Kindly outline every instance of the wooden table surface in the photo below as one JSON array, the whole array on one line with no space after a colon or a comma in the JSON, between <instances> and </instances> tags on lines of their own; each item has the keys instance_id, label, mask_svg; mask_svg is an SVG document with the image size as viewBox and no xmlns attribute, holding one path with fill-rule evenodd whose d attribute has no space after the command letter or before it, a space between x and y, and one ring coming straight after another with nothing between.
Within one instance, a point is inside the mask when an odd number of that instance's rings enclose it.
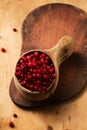
<instances>
[{"instance_id":1,"label":"wooden table surface","mask_svg":"<svg viewBox=\"0 0 87 130\"><path fill-rule=\"evenodd\" d=\"M53 3L57 2L62 3L66 3L74 5L82 9L87 12L87 0L36 0L0 0L0 51L2 47L6 48L6 52L4 54L1 50L0 53L0 130L9 130L13 129L9 127L9 122L11 121L13 122L15 126L14 130L87 130L87 92L86 85L84 89L78 95L71 99L65 102L58 104L55 105L38 108L26 110L20 108L13 103L9 95L9 89L11 80L14 73L14 68L18 57L19 57L21 50L22 43L21 32L22 23L27 14L35 8L41 5L49 3ZM18 117L17 118L13 117L14 112L15 113L16 113ZM17 29L17 32L13 31L13 27Z\"/></svg>"}]
</instances>

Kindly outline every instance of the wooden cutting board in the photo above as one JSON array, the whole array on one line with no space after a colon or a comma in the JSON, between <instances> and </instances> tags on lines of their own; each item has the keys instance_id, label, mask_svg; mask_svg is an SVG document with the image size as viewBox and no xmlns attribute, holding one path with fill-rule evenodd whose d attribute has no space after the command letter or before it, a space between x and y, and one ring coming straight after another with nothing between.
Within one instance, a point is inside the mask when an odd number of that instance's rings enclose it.
<instances>
[{"instance_id":1,"label":"wooden cutting board","mask_svg":"<svg viewBox=\"0 0 87 130\"><path fill-rule=\"evenodd\" d=\"M18 105L22 107L32 107L55 103L69 99L78 93L84 86L87 80L87 13L80 9L70 5L66 4L61 4L55 3L57 4L48 4L35 9L30 13L28 15L25 19L23 23L22 30L22 45L21 54L22 54L27 51L33 49L47 49L53 47L62 36L67 35L71 35L76 41L76 46L74 52L71 56L69 56L71 57L61 64L59 72L59 83L57 88L54 94L48 99L44 101L36 102L30 101L23 98L16 89L14 83L13 79L10 87L10 95L13 101Z\"/></svg>"}]
</instances>

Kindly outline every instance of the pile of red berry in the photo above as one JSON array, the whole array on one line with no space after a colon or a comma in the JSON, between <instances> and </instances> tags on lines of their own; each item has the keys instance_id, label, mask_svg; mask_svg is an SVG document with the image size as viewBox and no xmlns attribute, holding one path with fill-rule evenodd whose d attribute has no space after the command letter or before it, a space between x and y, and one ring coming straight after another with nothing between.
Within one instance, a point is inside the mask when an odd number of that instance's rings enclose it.
<instances>
[{"instance_id":1,"label":"pile of red berry","mask_svg":"<svg viewBox=\"0 0 87 130\"><path fill-rule=\"evenodd\" d=\"M38 51L33 51L35 52L31 52L22 56L18 62L16 68L15 76L16 76L22 86L29 90L33 91L42 92L47 90L47 89L56 77L56 75L54 65L50 57L46 54L42 52Z\"/></svg>"}]
</instances>

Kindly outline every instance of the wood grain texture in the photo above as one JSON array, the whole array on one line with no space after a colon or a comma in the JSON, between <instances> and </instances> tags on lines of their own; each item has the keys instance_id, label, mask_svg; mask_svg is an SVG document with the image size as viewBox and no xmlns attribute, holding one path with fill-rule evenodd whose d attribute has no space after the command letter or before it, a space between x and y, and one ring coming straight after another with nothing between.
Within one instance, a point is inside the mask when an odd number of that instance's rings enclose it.
<instances>
[{"instance_id":1,"label":"wood grain texture","mask_svg":"<svg viewBox=\"0 0 87 130\"><path fill-rule=\"evenodd\" d=\"M21 29L23 21L29 12L30 12L37 7L44 4L51 3L59 2L60 3L62 2L74 5L83 9L87 12L87 1L85 0L79 0L79 2L75 0L37 0L39 1L31 0L25 0L27 1L21 0L1 0L0 3L0 48L5 47L7 51L7 52L3 54L0 50L0 54L0 82L0 129L3 130L9 130L11 129L8 124L11 119L14 122L15 126L15 130L20 130L18 129L25 130L29 129L36 130L48 130L48 128L53 128L53 130L67 130L65 129L72 130L87 130L87 123L86 125L87 119L87 88L85 87L83 91L77 96L71 100L62 103L57 105L48 106L40 108L28 110L25 110L18 107L11 101L9 94L9 89L11 80L13 76L14 70L15 65L18 58L20 56L21 50L22 41L21 36ZM12 116L15 112L18 116L17 120ZM14 26L19 31L15 32L13 30Z\"/></svg>"}]
</instances>

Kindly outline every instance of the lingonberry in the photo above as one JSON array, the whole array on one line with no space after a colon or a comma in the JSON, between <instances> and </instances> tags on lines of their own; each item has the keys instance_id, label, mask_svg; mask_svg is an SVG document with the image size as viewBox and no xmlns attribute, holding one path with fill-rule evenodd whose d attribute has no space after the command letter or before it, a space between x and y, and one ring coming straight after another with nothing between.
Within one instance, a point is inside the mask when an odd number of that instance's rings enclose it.
<instances>
[{"instance_id":1,"label":"lingonberry","mask_svg":"<svg viewBox=\"0 0 87 130\"><path fill-rule=\"evenodd\" d=\"M22 74L21 72L20 77L23 78L24 76L23 72Z\"/></svg>"},{"instance_id":2,"label":"lingonberry","mask_svg":"<svg viewBox=\"0 0 87 130\"><path fill-rule=\"evenodd\" d=\"M44 91L47 89L46 86L43 86L42 89Z\"/></svg>"},{"instance_id":3,"label":"lingonberry","mask_svg":"<svg viewBox=\"0 0 87 130\"><path fill-rule=\"evenodd\" d=\"M54 68L50 68L49 71L51 73L52 73L56 70Z\"/></svg>"},{"instance_id":4,"label":"lingonberry","mask_svg":"<svg viewBox=\"0 0 87 130\"><path fill-rule=\"evenodd\" d=\"M6 51L6 49L5 48L1 48L1 50L4 54Z\"/></svg>"},{"instance_id":5,"label":"lingonberry","mask_svg":"<svg viewBox=\"0 0 87 130\"><path fill-rule=\"evenodd\" d=\"M45 58L45 53L42 53L40 56L40 58Z\"/></svg>"},{"instance_id":6,"label":"lingonberry","mask_svg":"<svg viewBox=\"0 0 87 130\"><path fill-rule=\"evenodd\" d=\"M43 68L43 73L46 73L47 71L47 69L45 68Z\"/></svg>"},{"instance_id":7,"label":"lingonberry","mask_svg":"<svg viewBox=\"0 0 87 130\"><path fill-rule=\"evenodd\" d=\"M29 87L32 92L34 89L34 85L32 84L30 84Z\"/></svg>"},{"instance_id":8,"label":"lingonberry","mask_svg":"<svg viewBox=\"0 0 87 130\"><path fill-rule=\"evenodd\" d=\"M35 84L40 86L41 85L41 81L39 80L38 80L35 82L37 83Z\"/></svg>"},{"instance_id":9,"label":"lingonberry","mask_svg":"<svg viewBox=\"0 0 87 130\"><path fill-rule=\"evenodd\" d=\"M35 69L34 68L33 73L37 73L37 70Z\"/></svg>"},{"instance_id":10,"label":"lingonberry","mask_svg":"<svg viewBox=\"0 0 87 130\"><path fill-rule=\"evenodd\" d=\"M43 77L44 79L48 79L48 75L46 74L44 74Z\"/></svg>"},{"instance_id":11,"label":"lingonberry","mask_svg":"<svg viewBox=\"0 0 87 130\"><path fill-rule=\"evenodd\" d=\"M42 69L41 71L41 68L38 68L37 71L37 73L41 73Z\"/></svg>"},{"instance_id":12,"label":"lingonberry","mask_svg":"<svg viewBox=\"0 0 87 130\"><path fill-rule=\"evenodd\" d=\"M40 61L42 63L46 62L45 61L44 58L41 58Z\"/></svg>"},{"instance_id":13,"label":"lingonberry","mask_svg":"<svg viewBox=\"0 0 87 130\"><path fill-rule=\"evenodd\" d=\"M42 65L44 69L45 68L48 66L45 64Z\"/></svg>"},{"instance_id":14,"label":"lingonberry","mask_svg":"<svg viewBox=\"0 0 87 130\"><path fill-rule=\"evenodd\" d=\"M39 56L39 52L37 50L35 53L34 51L34 56L38 57Z\"/></svg>"},{"instance_id":15,"label":"lingonberry","mask_svg":"<svg viewBox=\"0 0 87 130\"><path fill-rule=\"evenodd\" d=\"M32 74L33 70L33 69L31 68L29 69Z\"/></svg>"},{"instance_id":16,"label":"lingonberry","mask_svg":"<svg viewBox=\"0 0 87 130\"><path fill-rule=\"evenodd\" d=\"M45 59L48 61L49 59L49 57L47 55Z\"/></svg>"},{"instance_id":17,"label":"lingonberry","mask_svg":"<svg viewBox=\"0 0 87 130\"><path fill-rule=\"evenodd\" d=\"M28 65L29 67L33 67L33 62L29 62Z\"/></svg>"},{"instance_id":18,"label":"lingonberry","mask_svg":"<svg viewBox=\"0 0 87 130\"><path fill-rule=\"evenodd\" d=\"M23 63L23 60L21 58L20 63Z\"/></svg>"},{"instance_id":19,"label":"lingonberry","mask_svg":"<svg viewBox=\"0 0 87 130\"><path fill-rule=\"evenodd\" d=\"M37 62L34 61L33 64L34 68L35 67L37 66Z\"/></svg>"},{"instance_id":20,"label":"lingonberry","mask_svg":"<svg viewBox=\"0 0 87 130\"><path fill-rule=\"evenodd\" d=\"M30 74L28 74L27 77L28 80L31 80L32 79L32 75Z\"/></svg>"},{"instance_id":21,"label":"lingonberry","mask_svg":"<svg viewBox=\"0 0 87 130\"><path fill-rule=\"evenodd\" d=\"M17 69L15 70L20 71L21 68L19 66L15 68Z\"/></svg>"},{"instance_id":22,"label":"lingonberry","mask_svg":"<svg viewBox=\"0 0 87 130\"><path fill-rule=\"evenodd\" d=\"M13 128L15 127L14 123L11 121L10 120L9 125L12 129Z\"/></svg>"},{"instance_id":23,"label":"lingonberry","mask_svg":"<svg viewBox=\"0 0 87 130\"><path fill-rule=\"evenodd\" d=\"M31 56L29 55L26 57L29 61L31 58Z\"/></svg>"},{"instance_id":24,"label":"lingonberry","mask_svg":"<svg viewBox=\"0 0 87 130\"><path fill-rule=\"evenodd\" d=\"M24 81L20 83L24 86L28 85L27 84L27 82L24 80Z\"/></svg>"},{"instance_id":25,"label":"lingonberry","mask_svg":"<svg viewBox=\"0 0 87 130\"><path fill-rule=\"evenodd\" d=\"M15 32L19 31L15 28L13 28L13 31Z\"/></svg>"},{"instance_id":26,"label":"lingonberry","mask_svg":"<svg viewBox=\"0 0 87 130\"><path fill-rule=\"evenodd\" d=\"M14 112L13 117L17 118L19 116L15 113Z\"/></svg>"},{"instance_id":27,"label":"lingonberry","mask_svg":"<svg viewBox=\"0 0 87 130\"><path fill-rule=\"evenodd\" d=\"M54 72L52 75L53 78L56 78L56 74Z\"/></svg>"},{"instance_id":28,"label":"lingonberry","mask_svg":"<svg viewBox=\"0 0 87 130\"><path fill-rule=\"evenodd\" d=\"M51 67L50 65L47 65L47 66L48 71Z\"/></svg>"},{"instance_id":29,"label":"lingonberry","mask_svg":"<svg viewBox=\"0 0 87 130\"><path fill-rule=\"evenodd\" d=\"M38 90L38 86L34 86L34 88L37 92Z\"/></svg>"},{"instance_id":30,"label":"lingonberry","mask_svg":"<svg viewBox=\"0 0 87 130\"><path fill-rule=\"evenodd\" d=\"M37 78L41 79L39 78L41 78L41 74L39 73L36 74Z\"/></svg>"},{"instance_id":31,"label":"lingonberry","mask_svg":"<svg viewBox=\"0 0 87 130\"><path fill-rule=\"evenodd\" d=\"M38 91L41 92L44 90L41 88L39 88Z\"/></svg>"},{"instance_id":32,"label":"lingonberry","mask_svg":"<svg viewBox=\"0 0 87 130\"><path fill-rule=\"evenodd\" d=\"M54 65L52 61L48 55L42 52L36 51L32 52L31 52L27 54L26 54L20 58L20 59L17 64L16 69L16 70L15 74L18 79L18 80L22 86L31 91L33 91L42 92L47 90L53 81L56 77L56 75Z\"/></svg>"},{"instance_id":33,"label":"lingonberry","mask_svg":"<svg viewBox=\"0 0 87 130\"><path fill-rule=\"evenodd\" d=\"M37 76L38 75L34 73L32 74L33 78L36 78Z\"/></svg>"}]
</instances>

